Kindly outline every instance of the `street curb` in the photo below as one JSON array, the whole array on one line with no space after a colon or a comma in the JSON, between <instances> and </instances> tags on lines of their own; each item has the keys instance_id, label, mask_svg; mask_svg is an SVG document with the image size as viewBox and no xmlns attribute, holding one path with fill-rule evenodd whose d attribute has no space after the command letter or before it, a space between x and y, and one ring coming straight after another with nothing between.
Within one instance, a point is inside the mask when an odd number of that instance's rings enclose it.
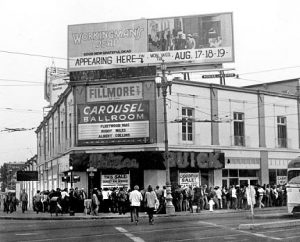
<instances>
[{"instance_id":1,"label":"street curb","mask_svg":"<svg viewBox=\"0 0 300 242\"><path fill-rule=\"evenodd\" d=\"M292 214L284 213L277 213L275 214L270 214L254 215L253 218L256 219L266 219L279 218L277 219L284 218L292 218L293 216ZM250 215L247 216L248 219L252 219L252 216Z\"/></svg>"},{"instance_id":2,"label":"street curb","mask_svg":"<svg viewBox=\"0 0 300 242\"><path fill-rule=\"evenodd\" d=\"M240 230L260 230L272 228L282 228L299 226L300 224L300 220L291 220L289 221L284 221L272 222L256 224L240 224L238 228Z\"/></svg>"},{"instance_id":3,"label":"street curb","mask_svg":"<svg viewBox=\"0 0 300 242\"><path fill-rule=\"evenodd\" d=\"M27 214L31 216L26 217L26 213L24 217L22 216L14 216L14 214L3 216L2 217L0 213L0 220L100 220L125 219L129 219L131 215L121 216L117 215L107 216L101 216L101 214L98 216L82 215L68 216L67 214L55 216L55 213L52 217L50 214L46 215L40 216L36 214ZM214 218L221 217L227 214L231 216L237 216L244 213L247 218L252 219L252 215L245 214L250 212L247 210L226 210L222 211L220 210L216 210L212 212L205 211L198 213L191 213L187 212L185 213L176 212L175 214L155 214L155 216L160 217L175 217L182 216L180 217L187 216L199 216L200 218L211 217L213 216ZM289 215L287 214L282 214L279 213L275 214L270 214L254 215L254 218L260 219L261 218L281 218ZM147 217L147 214L144 214L144 212L140 212L140 217Z\"/></svg>"},{"instance_id":4,"label":"street curb","mask_svg":"<svg viewBox=\"0 0 300 242\"><path fill-rule=\"evenodd\" d=\"M123 216L104 216L102 217L100 213L99 216L89 216L91 215L83 216L70 216L66 215L60 216L62 215L54 216L56 215L50 216L50 213L48 218L48 216L37 216L31 217L9 216L0 216L0 220L97 220L101 219L102 220L123 219L129 219L131 215ZM236 211L229 211L231 212L216 213L210 212L212 213L205 212L204 214L203 212L197 213L189 213L161 214L156 214L153 216L160 217L182 217L187 216L185 217L192 216L211 217L213 214L214 218L221 216L223 216L226 214L236 215L240 214ZM140 216L141 218L145 217L145 218L149 216L141 211Z\"/></svg>"}]
</instances>

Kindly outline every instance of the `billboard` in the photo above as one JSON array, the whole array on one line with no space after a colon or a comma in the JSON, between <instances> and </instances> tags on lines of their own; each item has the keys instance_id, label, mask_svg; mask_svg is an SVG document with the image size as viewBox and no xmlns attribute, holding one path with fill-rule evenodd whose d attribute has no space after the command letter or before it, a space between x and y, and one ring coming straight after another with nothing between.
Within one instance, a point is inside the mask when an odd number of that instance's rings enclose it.
<instances>
[{"instance_id":1,"label":"billboard","mask_svg":"<svg viewBox=\"0 0 300 242\"><path fill-rule=\"evenodd\" d=\"M23 171L19 170L21 171L17 171L17 181L38 181L38 171Z\"/></svg>"},{"instance_id":2,"label":"billboard","mask_svg":"<svg viewBox=\"0 0 300 242\"><path fill-rule=\"evenodd\" d=\"M50 106L53 106L55 102L59 99L60 96L65 90L68 86L69 79L67 69L63 68L49 67L47 68L46 69L45 78L44 93L44 97L46 101L50 102Z\"/></svg>"},{"instance_id":3,"label":"billboard","mask_svg":"<svg viewBox=\"0 0 300 242\"><path fill-rule=\"evenodd\" d=\"M74 25L68 26L68 56L69 60L68 65L69 71L119 68L131 66L152 65L161 64L163 59L166 63L173 63L214 64L234 61L233 36L233 28L232 13L220 13L216 14L188 16L156 19L145 19L128 21L104 23Z\"/></svg>"},{"instance_id":4,"label":"billboard","mask_svg":"<svg viewBox=\"0 0 300 242\"><path fill-rule=\"evenodd\" d=\"M117 102L101 102L82 104L78 104L78 141L79 145L115 144L148 143L149 141L149 101L141 100L124 100Z\"/></svg>"}]
</instances>

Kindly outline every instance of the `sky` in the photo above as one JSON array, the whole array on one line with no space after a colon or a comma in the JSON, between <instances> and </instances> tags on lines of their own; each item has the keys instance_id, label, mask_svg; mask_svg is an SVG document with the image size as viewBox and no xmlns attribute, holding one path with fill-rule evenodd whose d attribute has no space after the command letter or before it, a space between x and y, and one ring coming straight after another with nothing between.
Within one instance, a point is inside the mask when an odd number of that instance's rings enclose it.
<instances>
[{"instance_id":1,"label":"sky","mask_svg":"<svg viewBox=\"0 0 300 242\"><path fill-rule=\"evenodd\" d=\"M5 162L24 162L35 155L37 146L35 130L43 119L43 107L49 105L44 99L45 68L52 66L67 68L67 26L75 24L130 20L145 18L154 18L229 12L233 13L234 46L235 52L235 62L223 64L225 68L234 68L234 73L239 74L240 79L227 80L225 84L236 86L249 85L295 78L300 78L300 49L298 45L300 41L299 23L300 23L299 5L297 0L242 0L216 0L212 1L194 0L183 1L175 0L108 0L0 0L0 142L0 166ZM9 132L5 131L6 128L23 128L27 131ZM210 79L209 82L219 83L218 80Z\"/></svg>"}]
</instances>

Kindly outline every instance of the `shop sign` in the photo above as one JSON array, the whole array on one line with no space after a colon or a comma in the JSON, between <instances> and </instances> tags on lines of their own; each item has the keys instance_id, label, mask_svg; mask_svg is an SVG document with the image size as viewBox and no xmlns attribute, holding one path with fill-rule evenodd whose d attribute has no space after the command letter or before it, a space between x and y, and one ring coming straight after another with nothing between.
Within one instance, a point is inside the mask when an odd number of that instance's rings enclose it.
<instances>
[{"instance_id":1,"label":"shop sign","mask_svg":"<svg viewBox=\"0 0 300 242\"><path fill-rule=\"evenodd\" d=\"M149 101L127 101L125 102L117 102L109 103L101 102L93 104L86 104L78 105L78 140L80 145L105 144L128 143L147 143L149 140Z\"/></svg>"},{"instance_id":2,"label":"shop sign","mask_svg":"<svg viewBox=\"0 0 300 242\"><path fill-rule=\"evenodd\" d=\"M143 94L142 83L140 82L138 83L130 83L114 84L106 85L88 86L87 89L87 102L112 101L123 100L137 99L141 99L143 98Z\"/></svg>"},{"instance_id":3,"label":"shop sign","mask_svg":"<svg viewBox=\"0 0 300 242\"><path fill-rule=\"evenodd\" d=\"M195 187L200 185L200 178L199 173L179 173L179 185L181 185L183 187L188 187L190 186Z\"/></svg>"},{"instance_id":4,"label":"shop sign","mask_svg":"<svg viewBox=\"0 0 300 242\"><path fill-rule=\"evenodd\" d=\"M232 13L218 13L206 15L180 16L169 18L147 19L113 22L72 25L68 26L68 63L69 71L74 71L100 69L122 68L122 66L141 66L151 64L161 64L163 59L166 63L180 63L191 64L195 63L212 64L234 61L233 40L233 28Z\"/></svg>"},{"instance_id":5,"label":"shop sign","mask_svg":"<svg viewBox=\"0 0 300 242\"><path fill-rule=\"evenodd\" d=\"M287 176L277 176L277 180L276 184L279 185L283 185L287 184Z\"/></svg>"},{"instance_id":6,"label":"shop sign","mask_svg":"<svg viewBox=\"0 0 300 242\"><path fill-rule=\"evenodd\" d=\"M38 171L24 171L21 170L17 171L17 181L38 181Z\"/></svg>"},{"instance_id":7,"label":"shop sign","mask_svg":"<svg viewBox=\"0 0 300 242\"><path fill-rule=\"evenodd\" d=\"M137 168L140 166L135 158L129 158L121 154L115 154L111 153L105 154L100 154L94 153L96 154L90 154L90 157L89 164L100 169L113 169L132 168Z\"/></svg>"},{"instance_id":8,"label":"shop sign","mask_svg":"<svg viewBox=\"0 0 300 242\"><path fill-rule=\"evenodd\" d=\"M109 175L101 175L101 187L104 188L125 187L129 187L130 183L130 178L129 174L111 174Z\"/></svg>"},{"instance_id":9,"label":"shop sign","mask_svg":"<svg viewBox=\"0 0 300 242\"><path fill-rule=\"evenodd\" d=\"M169 161L170 167L187 168L187 167L196 168L200 168L221 169L225 167L224 158L224 153L214 152L169 152Z\"/></svg>"}]
</instances>

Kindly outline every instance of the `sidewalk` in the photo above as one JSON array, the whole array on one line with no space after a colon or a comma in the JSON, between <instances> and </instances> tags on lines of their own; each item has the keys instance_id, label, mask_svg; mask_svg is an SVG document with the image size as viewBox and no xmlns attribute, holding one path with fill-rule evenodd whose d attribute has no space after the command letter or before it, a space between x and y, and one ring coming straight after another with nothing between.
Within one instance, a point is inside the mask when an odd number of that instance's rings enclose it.
<instances>
[{"instance_id":1,"label":"sidewalk","mask_svg":"<svg viewBox=\"0 0 300 242\"><path fill-rule=\"evenodd\" d=\"M73 216L66 214L56 216L54 213L51 217L50 213L37 213L30 210L22 213L19 207L16 212L10 213L4 213L2 209L0 212L0 219L23 220L75 220L98 219L116 219L129 218L131 213L127 213L124 215L120 215L117 213L99 213L99 216L86 215L82 213L77 213ZM155 216L161 217L182 216L210 216L222 216L225 214L237 214L235 215L244 214L249 218L252 218L251 211L247 210L219 209L221 210L215 210L211 212L207 210L203 210L199 213L181 212L177 212L174 214L156 214ZM285 217L290 216L287 212L287 207L271 207L273 208L254 209L254 218L265 218L263 219L272 218L281 218ZM147 217L148 215L144 212L140 212L140 217Z\"/></svg>"}]
</instances>

